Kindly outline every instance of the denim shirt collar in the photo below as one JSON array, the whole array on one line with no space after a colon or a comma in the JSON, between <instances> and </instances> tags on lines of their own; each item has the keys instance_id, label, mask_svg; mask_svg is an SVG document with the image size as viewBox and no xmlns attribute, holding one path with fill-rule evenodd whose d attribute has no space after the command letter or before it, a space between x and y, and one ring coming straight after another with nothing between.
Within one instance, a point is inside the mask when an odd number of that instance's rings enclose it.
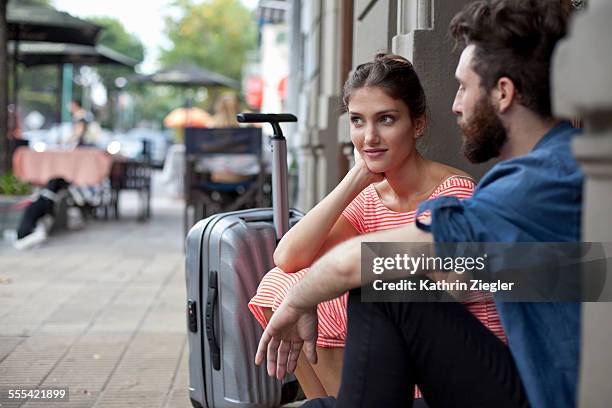
<instances>
[{"instance_id":1,"label":"denim shirt collar","mask_svg":"<svg viewBox=\"0 0 612 408\"><path fill-rule=\"evenodd\" d=\"M536 144L531 151L535 151L545 147L549 144L551 140L553 140L556 135L563 133L573 128L570 122L566 121L561 121L551 128Z\"/></svg>"}]
</instances>

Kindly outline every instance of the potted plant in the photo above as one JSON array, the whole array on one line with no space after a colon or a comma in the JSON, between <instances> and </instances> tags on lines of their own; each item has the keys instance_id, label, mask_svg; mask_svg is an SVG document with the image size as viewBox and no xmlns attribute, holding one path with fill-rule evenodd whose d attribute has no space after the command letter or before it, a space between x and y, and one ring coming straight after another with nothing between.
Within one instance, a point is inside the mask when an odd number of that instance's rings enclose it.
<instances>
[{"instance_id":1,"label":"potted plant","mask_svg":"<svg viewBox=\"0 0 612 408\"><path fill-rule=\"evenodd\" d=\"M16 230L25 207L28 203L27 200L32 191L31 185L23 182L16 178L10 171L0 175L0 234L4 234L4 230Z\"/></svg>"}]
</instances>

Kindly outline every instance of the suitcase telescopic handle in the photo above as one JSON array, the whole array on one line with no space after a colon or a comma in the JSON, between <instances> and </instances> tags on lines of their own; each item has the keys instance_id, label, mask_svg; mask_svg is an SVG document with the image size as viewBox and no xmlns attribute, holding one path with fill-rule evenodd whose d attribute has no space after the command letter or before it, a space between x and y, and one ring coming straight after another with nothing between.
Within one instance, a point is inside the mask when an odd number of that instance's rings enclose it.
<instances>
[{"instance_id":1,"label":"suitcase telescopic handle","mask_svg":"<svg viewBox=\"0 0 612 408\"><path fill-rule=\"evenodd\" d=\"M272 194L273 216L276 233L277 241L279 241L289 229L288 179L287 158L287 150L286 141L279 123L286 122L297 122L297 117L292 114L285 113L281 114L241 113L236 116L239 123L270 123L275 134L271 137L272 153Z\"/></svg>"},{"instance_id":2,"label":"suitcase telescopic handle","mask_svg":"<svg viewBox=\"0 0 612 408\"><path fill-rule=\"evenodd\" d=\"M236 116L239 123L269 123L272 125L274 132L274 137L284 138L282 131L278 123L289 122L297 122L297 118L295 115L286 113L278 114L247 113L241 113Z\"/></svg>"}]
</instances>

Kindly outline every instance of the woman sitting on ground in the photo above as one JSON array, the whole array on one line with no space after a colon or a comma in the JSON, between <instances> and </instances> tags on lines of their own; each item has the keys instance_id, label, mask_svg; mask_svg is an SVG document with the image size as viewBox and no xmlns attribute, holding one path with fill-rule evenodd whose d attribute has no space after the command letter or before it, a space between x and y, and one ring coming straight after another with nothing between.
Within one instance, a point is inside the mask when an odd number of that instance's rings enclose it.
<instances>
[{"instance_id":1,"label":"woman sitting on ground","mask_svg":"<svg viewBox=\"0 0 612 408\"><path fill-rule=\"evenodd\" d=\"M425 94L412 64L401 56L380 54L374 61L358 66L344 86L343 102L350 119L350 135L356 151L356 163L336 188L283 237L274 254L275 268L265 276L249 305L250 310L264 327L292 286L308 272L308 267L323 254L336 245L356 235L398 227L414 221L416 208L421 201L440 196L470 197L475 187L474 181L465 173L454 168L425 159L417 150L415 142L424 135L427 123ZM346 310L347 294L318 305L319 330L317 344L318 363L312 366L302 354L295 373L307 397L336 396L339 388L346 335ZM483 294L464 306L505 342L505 337L491 296Z\"/></svg>"}]
</instances>

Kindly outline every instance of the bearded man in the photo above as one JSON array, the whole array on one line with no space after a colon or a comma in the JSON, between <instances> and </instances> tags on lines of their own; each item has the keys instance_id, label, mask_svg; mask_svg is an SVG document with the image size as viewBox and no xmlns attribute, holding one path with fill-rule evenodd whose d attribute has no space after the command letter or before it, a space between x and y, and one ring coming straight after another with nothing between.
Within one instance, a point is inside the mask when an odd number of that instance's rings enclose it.
<instances>
[{"instance_id":1,"label":"bearded man","mask_svg":"<svg viewBox=\"0 0 612 408\"><path fill-rule=\"evenodd\" d=\"M452 197L444 197L423 203L418 210L431 213L431 224L418 223L402 228L360 236L337 246L317 261L303 280L296 284L272 318L262 337L256 358L257 363L267 360L268 374L281 377L295 368L299 353L303 350L312 363L316 362L316 305L350 290L348 310L348 333L341 387L335 407L406 407L412 404L411 388L418 384L429 406L494 407L575 407L580 343L580 305L576 303L528 303L498 302L497 307L508 338L507 347L459 303L368 303L360 301L360 287L370 283L360 272L360 242L553 242L580 242L583 176L569 146L578 131L552 116L550 97L550 64L555 45L566 33L566 16L558 0L500 0L472 2L451 21L450 33L464 48L456 72L459 87L452 107L464 137L463 150L467 158L479 164L497 156L502 160L482 178L472 198L460 201Z\"/></svg>"}]
</instances>

